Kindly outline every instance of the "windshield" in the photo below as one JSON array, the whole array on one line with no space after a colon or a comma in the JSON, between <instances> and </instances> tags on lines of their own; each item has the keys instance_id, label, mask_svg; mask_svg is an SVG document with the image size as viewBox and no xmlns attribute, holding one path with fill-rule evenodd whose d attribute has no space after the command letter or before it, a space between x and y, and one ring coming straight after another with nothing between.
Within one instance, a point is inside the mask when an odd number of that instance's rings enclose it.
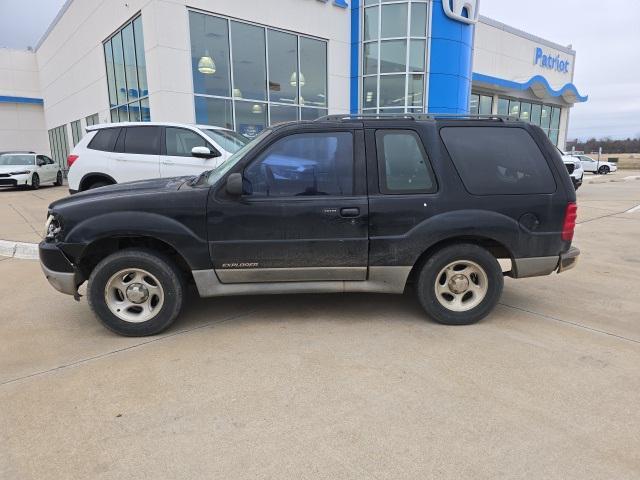
<instances>
[{"instance_id":1,"label":"windshield","mask_svg":"<svg viewBox=\"0 0 640 480\"><path fill-rule=\"evenodd\" d=\"M220 179L252 149L256 145L271 133L271 129L265 129L253 139L244 145L243 147L238 150L223 163L219 166L208 173L207 179L207 183L211 185L215 184Z\"/></svg>"},{"instance_id":2,"label":"windshield","mask_svg":"<svg viewBox=\"0 0 640 480\"><path fill-rule=\"evenodd\" d=\"M226 151L230 153L235 153L248 143L249 139L238 133L233 131L207 129L205 131L207 135Z\"/></svg>"},{"instance_id":3,"label":"windshield","mask_svg":"<svg viewBox=\"0 0 640 480\"><path fill-rule=\"evenodd\" d=\"M35 156L27 154L2 154L0 157L0 166L21 165L35 165Z\"/></svg>"}]
</instances>

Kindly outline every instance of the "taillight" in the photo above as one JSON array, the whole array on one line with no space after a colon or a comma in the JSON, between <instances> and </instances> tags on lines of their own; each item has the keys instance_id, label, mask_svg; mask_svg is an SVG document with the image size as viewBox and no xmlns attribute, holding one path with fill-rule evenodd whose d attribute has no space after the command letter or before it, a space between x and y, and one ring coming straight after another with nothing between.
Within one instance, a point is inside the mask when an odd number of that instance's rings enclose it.
<instances>
[{"instance_id":1,"label":"taillight","mask_svg":"<svg viewBox=\"0 0 640 480\"><path fill-rule=\"evenodd\" d=\"M566 208L561 237L563 241L570 241L573 239L577 216L577 204L573 202L568 203Z\"/></svg>"},{"instance_id":2,"label":"taillight","mask_svg":"<svg viewBox=\"0 0 640 480\"><path fill-rule=\"evenodd\" d=\"M69 155L67 159L67 162L69 169L73 164L79 157L78 155Z\"/></svg>"}]
</instances>

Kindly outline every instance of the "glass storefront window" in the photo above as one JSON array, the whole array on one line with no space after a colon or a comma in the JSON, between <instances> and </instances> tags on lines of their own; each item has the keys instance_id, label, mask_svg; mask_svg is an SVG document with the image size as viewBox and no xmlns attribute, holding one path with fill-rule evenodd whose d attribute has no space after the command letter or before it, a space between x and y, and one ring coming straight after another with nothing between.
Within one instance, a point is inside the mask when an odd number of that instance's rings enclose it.
<instances>
[{"instance_id":1,"label":"glass storefront window","mask_svg":"<svg viewBox=\"0 0 640 480\"><path fill-rule=\"evenodd\" d=\"M549 127L550 123L551 115L551 109L553 108L547 105L543 105L541 109L541 119L540 126L543 130L547 131Z\"/></svg>"},{"instance_id":2,"label":"glass storefront window","mask_svg":"<svg viewBox=\"0 0 640 480\"><path fill-rule=\"evenodd\" d=\"M191 51L194 93L222 96L231 96L228 24L226 20L190 11L189 15L190 25Z\"/></svg>"},{"instance_id":3,"label":"glass storefront window","mask_svg":"<svg viewBox=\"0 0 640 480\"><path fill-rule=\"evenodd\" d=\"M561 113L561 107L532 103L528 101L521 101L513 99L499 98L498 103L498 113L503 114L508 111L509 115L517 116L521 120L540 126L550 139L554 145L558 145Z\"/></svg>"},{"instance_id":4,"label":"glass storefront window","mask_svg":"<svg viewBox=\"0 0 640 480\"><path fill-rule=\"evenodd\" d=\"M63 170L67 170L67 158L70 151L66 124L49 130L48 130L51 153L51 157L57 165L61 166ZM73 128L73 122L72 124L72 130Z\"/></svg>"},{"instance_id":5,"label":"glass storefront window","mask_svg":"<svg viewBox=\"0 0 640 480\"><path fill-rule=\"evenodd\" d=\"M532 106L530 120L531 123L539 126L540 124L541 111L542 107L540 104L533 104Z\"/></svg>"},{"instance_id":6,"label":"glass storefront window","mask_svg":"<svg viewBox=\"0 0 640 480\"><path fill-rule=\"evenodd\" d=\"M424 110L424 94L427 52L427 44L428 2L421 0L379 0L364 3L363 28L363 46L361 108L372 113L386 111L392 108L402 112Z\"/></svg>"},{"instance_id":7,"label":"glass storefront window","mask_svg":"<svg viewBox=\"0 0 640 480\"><path fill-rule=\"evenodd\" d=\"M266 100L266 62L265 55L266 49L264 28L239 22L231 21L231 39L233 47L232 55L233 69L233 81L234 85L233 96L244 99Z\"/></svg>"},{"instance_id":8,"label":"glass storefront window","mask_svg":"<svg viewBox=\"0 0 640 480\"><path fill-rule=\"evenodd\" d=\"M259 134L267 125L267 103L256 102L236 101L235 104L235 110L237 129L239 133L249 138L253 138Z\"/></svg>"},{"instance_id":9,"label":"glass storefront window","mask_svg":"<svg viewBox=\"0 0 640 480\"><path fill-rule=\"evenodd\" d=\"M313 120L323 116L327 115L327 109L316 108L300 107L300 120Z\"/></svg>"},{"instance_id":10,"label":"glass storefront window","mask_svg":"<svg viewBox=\"0 0 640 480\"><path fill-rule=\"evenodd\" d=\"M195 115L197 124L218 126L231 129L234 129L233 112L231 99L214 98L199 96L195 96Z\"/></svg>"},{"instance_id":11,"label":"glass storefront window","mask_svg":"<svg viewBox=\"0 0 640 480\"><path fill-rule=\"evenodd\" d=\"M413 37L426 37L427 15L427 3L417 3L415 2L411 4L410 31L410 35Z\"/></svg>"},{"instance_id":12,"label":"glass storefront window","mask_svg":"<svg viewBox=\"0 0 640 480\"><path fill-rule=\"evenodd\" d=\"M269 100L273 102L289 103L294 104L298 94L296 81L298 56L297 39L295 35L269 29L268 34L269 56L268 60L269 66Z\"/></svg>"},{"instance_id":13,"label":"glass storefront window","mask_svg":"<svg viewBox=\"0 0 640 480\"><path fill-rule=\"evenodd\" d=\"M501 115L508 115L509 109L509 100L504 98L499 98L498 103L498 114Z\"/></svg>"},{"instance_id":14,"label":"glass storefront window","mask_svg":"<svg viewBox=\"0 0 640 480\"><path fill-rule=\"evenodd\" d=\"M408 106L420 106L424 104L423 91L424 93L424 76L420 74L418 75L410 75L408 81L407 101L406 102Z\"/></svg>"},{"instance_id":15,"label":"glass storefront window","mask_svg":"<svg viewBox=\"0 0 640 480\"><path fill-rule=\"evenodd\" d=\"M480 95L479 104L479 115L492 115L493 98L492 96Z\"/></svg>"},{"instance_id":16,"label":"glass storefront window","mask_svg":"<svg viewBox=\"0 0 640 480\"><path fill-rule=\"evenodd\" d=\"M386 75L380 77L380 82L379 105L382 107L404 107L405 95L405 75Z\"/></svg>"},{"instance_id":17,"label":"glass storefront window","mask_svg":"<svg viewBox=\"0 0 640 480\"><path fill-rule=\"evenodd\" d=\"M380 73L391 73L406 72L406 40L392 40L390 41L382 41L380 45Z\"/></svg>"},{"instance_id":18,"label":"glass storefront window","mask_svg":"<svg viewBox=\"0 0 640 480\"><path fill-rule=\"evenodd\" d=\"M409 57L409 72L425 72L426 50L426 42L423 40L410 40Z\"/></svg>"},{"instance_id":19,"label":"glass storefront window","mask_svg":"<svg viewBox=\"0 0 640 480\"><path fill-rule=\"evenodd\" d=\"M369 40L373 40L378 38L378 29L379 7L365 9L364 16L364 21L363 38L365 41Z\"/></svg>"},{"instance_id":20,"label":"glass storefront window","mask_svg":"<svg viewBox=\"0 0 640 480\"><path fill-rule=\"evenodd\" d=\"M372 76L363 78L363 97L362 104L364 109L371 108L376 108L377 104L377 76Z\"/></svg>"},{"instance_id":21,"label":"glass storefront window","mask_svg":"<svg viewBox=\"0 0 640 480\"><path fill-rule=\"evenodd\" d=\"M111 122L126 121L150 121L150 115L142 116L140 102L145 99L148 111L148 91L141 16L137 16L126 24L117 32L104 42L103 46L107 78L110 107Z\"/></svg>"},{"instance_id":22,"label":"glass storefront window","mask_svg":"<svg viewBox=\"0 0 640 480\"><path fill-rule=\"evenodd\" d=\"M470 109L469 107L470 112L468 112L472 115L475 115L479 113L479 95L475 94L471 94L470 99Z\"/></svg>"},{"instance_id":23,"label":"glass storefront window","mask_svg":"<svg viewBox=\"0 0 640 480\"><path fill-rule=\"evenodd\" d=\"M365 75L377 73L378 63L378 42L370 42L364 44L363 51L363 62L364 60L363 72Z\"/></svg>"},{"instance_id":24,"label":"glass storefront window","mask_svg":"<svg viewBox=\"0 0 640 480\"><path fill-rule=\"evenodd\" d=\"M300 92L299 105L318 107L327 107L327 47L326 42L304 37L300 37Z\"/></svg>"},{"instance_id":25,"label":"glass storefront window","mask_svg":"<svg viewBox=\"0 0 640 480\"><path fill-rule=\"evenodd\" d=\"M531 103L522 102L521 104L520 113L520 118L521 120L529 122L530 120L531 107Z\"/></svg>"},{"instance_id":26,"label":"glass storefront window","mask_svg":"<svg viewBox=\"0 0 640 480\"><path fill-rule=\"evenodd\" d=\"M390 38L407 37L407 3L398 3L396 4L383 5L381 8L381 27L380 38Z\"/></svg>"},{"instance_id":27,"label":"glass storefront window","mask_svg":"<svg viewBox=\"0 0 640 480\"><path fill-rule=\"evenodd\" d=\"M196 122L233 129L249 137L254 137L268 125L299 119L300 115L310 119L314 115L326 115L327 99L327 43L321 40L201 12L189 11L193 83L194 87ZM373 61L377 70L377 58Z\"/></svg>"},{"instance_id":28,"label":"glass storefront window","mask_svg":"<svg viewBox=\"0 0 640 480\"><path fill-rule=\"evenodd\" d=\"M292 121L296 121L298 116L298 108L293 106L271 105L270 108L270 125L275 125L281 123Z\"/></svg>"},{"instance_id":29,"label":"glass storefront window","mask_svg":"<svg viewBox=\"0 0 640 480\"><path fill-rule=\"evenodd\" d=\"M512 116L519 117L520 109L520 103L519 101L511 100L509 103L509 115Z\"/></svg>"}]
</instances>

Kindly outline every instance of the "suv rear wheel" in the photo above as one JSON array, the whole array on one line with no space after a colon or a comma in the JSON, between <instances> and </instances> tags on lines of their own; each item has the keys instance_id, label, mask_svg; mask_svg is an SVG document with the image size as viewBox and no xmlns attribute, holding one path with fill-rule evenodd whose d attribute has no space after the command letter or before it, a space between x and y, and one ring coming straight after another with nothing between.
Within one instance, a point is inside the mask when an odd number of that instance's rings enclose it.
<instances>
[{"instance_id":1,"label":"suv rear wheel","mask_svg":"<svg viewBox=\"0 0 640 480\"><path fill-rule=\"evenodd\" d=\"M90 276L87 291L89 305L102 323L111 330L121 335L134 336L143 336L156 334L166 329L175 321L182 307L184 288L181 272L171 260L151 250L137 249L127 249L115 253L102 260L95 268Z\"/></svg>"},{"instance_id":2,"label":"suv rear wheel","mask_svg":"<svg viewBox=\"0 0 640 480\"><path fill-rule=\"evenodd\" d=\"M417 284L417 292L420 303L428 315L440 323L450 325L465 325L475 323L490 313L500 298L503 288L504 281L501 267L493 255L479 246L471 244L456 244L439 250L426 261L420 271Z\"/></svg>"}]
</instances>

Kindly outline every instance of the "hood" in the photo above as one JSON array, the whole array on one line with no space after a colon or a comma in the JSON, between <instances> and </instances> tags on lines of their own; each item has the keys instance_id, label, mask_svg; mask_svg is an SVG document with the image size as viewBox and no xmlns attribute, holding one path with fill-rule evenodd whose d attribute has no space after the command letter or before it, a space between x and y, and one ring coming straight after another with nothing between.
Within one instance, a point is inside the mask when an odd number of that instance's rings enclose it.
<instances>
[{"instance_id":1,"label":"hood","mask_svg":"<svg viewBox=\"0 0 640 480\"><path fill-rule=\"evenodd\" d=\"M36 169L35 165L0 165L0 173L8 173L22 171L32 171Z\"/></svg>"},{"instance_id":2,"label":"hood","mask_svg":"<svg viewBox=\"0 0 640 480\"><path fill-rule=\"evenodd\" d=\"M156 179L136 181L132 182L117 184L93 189L70 196L53 202L49 207L52 208L63 206L75 203L82 203L90 201L98 201L118 197L123 197L151 193L157 193L163 191L176 191L187 181L194 177L188 176L186 177L160 178Z\"/></svg>"}]
</instances>

